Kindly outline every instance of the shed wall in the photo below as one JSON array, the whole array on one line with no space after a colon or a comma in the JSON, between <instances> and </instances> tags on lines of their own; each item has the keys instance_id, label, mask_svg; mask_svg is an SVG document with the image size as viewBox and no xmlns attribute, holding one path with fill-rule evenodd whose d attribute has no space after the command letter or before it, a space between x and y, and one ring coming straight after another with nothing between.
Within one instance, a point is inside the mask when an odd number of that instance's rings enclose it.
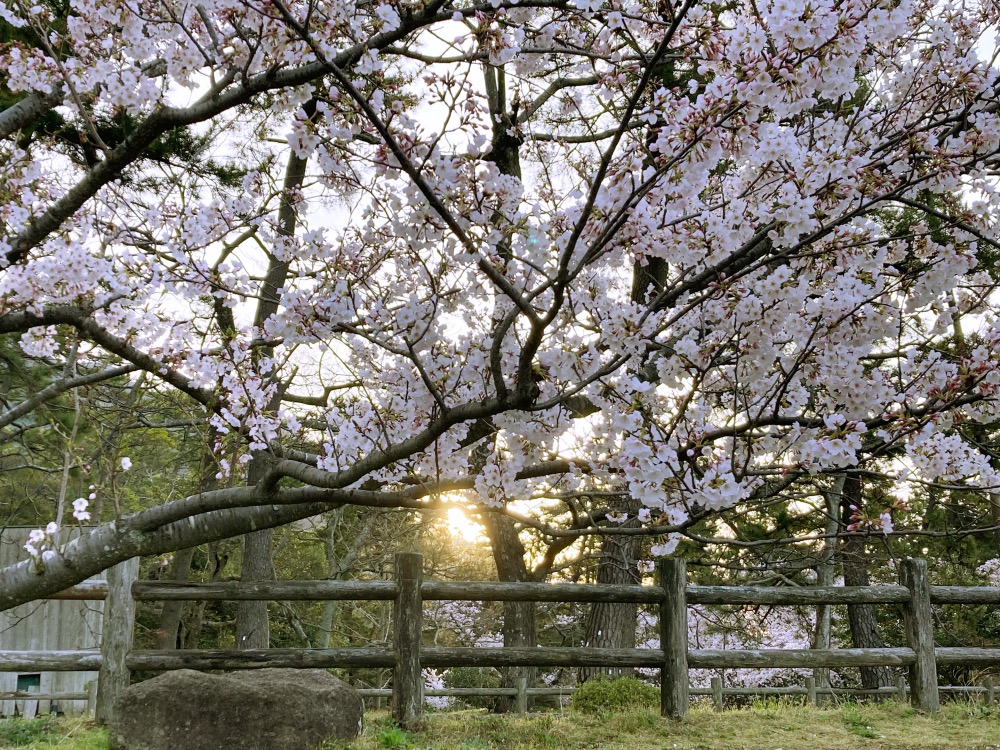
<instances>
[{"instance_id":1,"label":"shed wall","mask_svg":"<svg viewBox=\"0 0 1000 750\"><path fill-rule=\"evenodd\" d=\"M91 649L100 650L104 601L36 601L0 613L0 650L41 650L45 651ZM40 672L39 692L86 692L88 682L97 679L98 672ZM32 528L8 527L0 530L0 568L28 558L24 545ZM48 713L52 708L49 701L0 701L0 716L11 716L16 712L22 716ZM19 675L24 673L0 672L0 692L11 692L16 689ZM86 710L86 701L60 702L58 709L68 714L80 714ZM81 529L64 530L63 542L80 535ZM88 580L101 580L97 577Z\"/></svg>"}]
</instances>

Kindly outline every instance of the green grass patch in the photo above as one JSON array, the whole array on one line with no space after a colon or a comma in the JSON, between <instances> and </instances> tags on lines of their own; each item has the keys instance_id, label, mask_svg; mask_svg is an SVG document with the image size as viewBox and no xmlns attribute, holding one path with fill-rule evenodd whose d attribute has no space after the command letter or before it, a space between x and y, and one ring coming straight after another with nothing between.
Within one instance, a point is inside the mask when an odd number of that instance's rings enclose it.
<instances>
[{"instance_id":1,"label":"green grass patch","mask_svg":"<svg viewBox=\"0 0 1000 750\"><path fill-rule=\"evenodd\" d=\"M108 750L106 732L89 721L81 719L58 719L54 717L44 717L35 719L0 719L0 748L18 748L25 750Z\"/></svg>"},{"instance_id":2,"label":"green grass patch","mask_svg":"<svg viewBox=\"0 0 1000 750\"><path fill-rule=\"evenodd\" d=\"M783 750L1000 750L1000 711L965 703L946 704L938 715L923 715L907 706L890 702L879 705L840 704L820 709L797 705L792 701L769 701L716 714L708 704L695 705L686 721L676 722L661 718L655 710L644 708L588 713L575 710L556 711L522 717L489 715L480 711L446 712L428 715L423 730L411 733L399 750L528 750L535 747L563 750ZM367 727L361 738L352 742L326 744L322 750L383 750L382 738L392 719L383 712L366 715Z\"/></svg>"},{"instance_id":3,"label":"green grass patch","mask_svg":"<svg viewBox=\"0 0 1000 750\"><path fill-rule=\"evenodd\" d=\"M935 715L924 715L905 705L890 702L879 705L836 704L820 709L797 705L792 701L769 701L716 714L708 703L694 705L687 721L677 722L661 718L655 709L638 708L590 713L575 710L553 711L520 717L491 715L479 710L427 714L423 730L407 733L395 726L387 712L368 712L364 734L354 742L326 743L321 750L565 750L871 750L1000 750L1000 708L989 708L970 703L948 703ZM24 750L107 750L106 733L91 722L75 719L41 719L28 721L0 719L0 747Z\"/></svg>"},{"instance_id":4,"label":"green grass patch","mask_svg":"<svg viewBox=\"0 0 1000 750\"><path fill-rule=\"evenodd\" d=\"M35 743L49 739L53 731L53 721L48 718L24 719L14 718L7 721L0 722L0 747L25 747Z\"/></svg>"},{"instance_id":5,"label":"green grass patch","mask_svg":"<svg viewBox=\"0 0 1000 750\"><path fill-rule=\"evenodd\" d=\"M845 705L842 712L844 724L850 733L862 738L871 739L880 739L882 736L862 713L853 705Z\"/></svg>"}]
</instances>

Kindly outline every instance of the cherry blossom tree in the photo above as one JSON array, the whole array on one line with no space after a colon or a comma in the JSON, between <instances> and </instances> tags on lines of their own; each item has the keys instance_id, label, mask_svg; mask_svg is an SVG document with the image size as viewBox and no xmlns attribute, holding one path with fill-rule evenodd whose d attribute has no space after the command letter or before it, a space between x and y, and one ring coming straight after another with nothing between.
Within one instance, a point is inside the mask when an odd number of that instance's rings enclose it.
<instances>
[{"instance_id":1,"label":"cherry blossom tree","mask_svg":"<svg viewBox=\"0 0 1000 750\"><path fill-rule=\"evenodd\" d=\"M456 497L555 541L589 533L659 535L655 553L666 555L703 515L780 495L847 469L876 473L899 487L936 481L986 494L1000 483L988 459L958 427L996 421L1000 350L989 261L997 246L1000 85L992 38L1000 11L990 0L782 0L728 3L562 0L402 0L355 5L334 0L70 1L67 6L3 0L0 21L8 32L0 57L8 106L0 112L0 331L51 368L60 394L134 369L189 401L212 431L219 486L111 519L62 547L52 529L39 529L26 562L0 571L0 608L55 592L134 554L154 554L290 523L345 504L410 508L438 507ZM616 526L598 500L608 492L626 492L643 509L638 526ZM168 140L202 143L211 159L178 159L161 147ZM3 428L16 430L44 398L10 404ZM543 514L512 502L531 496L560 502L561 511ZM877 508L856 523L889 533L890 510ZM943 346L958 319L965 324L962 351ZM637 268L649 270L645 294L636 294Z\"/></svg>"}]
</instances>

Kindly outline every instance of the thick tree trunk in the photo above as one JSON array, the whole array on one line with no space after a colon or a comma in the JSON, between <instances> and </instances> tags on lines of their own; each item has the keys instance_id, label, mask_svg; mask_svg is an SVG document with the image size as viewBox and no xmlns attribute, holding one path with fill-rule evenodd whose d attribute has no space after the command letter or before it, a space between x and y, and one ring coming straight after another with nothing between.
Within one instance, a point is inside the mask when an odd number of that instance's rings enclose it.
<instances>
[{"instance_id":1,"label":"thick tree trunk","mask_svg":"<svg viewBox=\"0 0 1000 750\"><path fill-rule=\"evenodd\" d=\"M268 603L261 601L240 601L237 608L236 633L236 646L240 649L259 649L270 648ZM271 554L273 533L270 528L245 535L243 542L243 555L241 581L264 581L275 580Z\"/></svg>"},{"instance_id":2,"label":"thick tree trunk","mask_svg":"<svg viewBox=\"0 0 1000 750\"><path fill-rule=\"evenodd\" d=\"M848 616L853 646L857 648L884 648L886 644L879 633L876 606L872 604L848 604ZM841 560L846 586L869 586L870 582L866 544L862 537L849 537L841 546ZM851 506L863 507L861 478L856 472L848 472L845 478L841 504L841 523L846 528L852 515ZM893 685L893 673L890 667L860 667L862 685L867 689Z\"/></svg>"},{"instance_id":3,"label":"thick tree trunk","mask_svg":"<svg viewBox=\"0 0 1000 750\"><path fill-rule=\"evenodd\" d=\"M182 601L166 601L162 603L159 627L157 631L156 649L173 649L182 647L180 628L185 611L191 605ZM219 436L215 428L211 428L202 446L199 489L202 493L219 489L218 472L218 465L213 452L212 447ZM167 579L174 581L185 581L189 578L195 551L194 546L176 552L169 568Z\"/></svg>"},{"instance_id":4,"label":"thick tree trunk","mask_svg":"<svg viewBox=\"0 0 1000 750\"><path fill-rule=\"evenodd\" d=\"M184 627L180 631L181 648L194 649L199 648L201 644L201 636L209 603L208 601L193 602L194 606L184 610L188 617L181 622ZM224 546L219 542L212 542L207 545L208 554L206 564L206 570L209 582L219 581L225 574L225 570L229 557L223 552Z\"/></svg>"},{"instance_id":5,"label":"thick tree trunk","mask_svg":"<svg viewBox=\"0 0 1000 750\"><path fill-rule=\"evenodd\" d=\"M519 152L523 139L518 132L517 110L508 111L505 68L486 63L484 67L484 80L492 122L492 148L486 159L495 163L501 173L521 179ZM531 579L525 560L525 550L513 521L505 515L487 513L482 517L490 541L499 581L527 581ZM505 647L537 646L537 632L535 620L535 604L531 602L505 602L503 606L503 621L502 634ZM494 212L489 222L504 235L497 244L497 253L506 263L512 259L509 235L510 228L501 212ZM536 672L533 668L514 667L501 669L501 686L516 687L518 678L526 678L529 687L533 686ZM511 712L516 705L512 698L499 698L494 705L497 712ZM513 303L498 299L496 309L492 312L496 323L504 315L504 306Z\"/></svg>"},{"instance_id":6,"label":"thick tree trunk","mask_svg":"<svg viewBox=\"0 0 1000 750\"><path fill-rule=\"evenodd\" d=\"M620 604L596 603L591 606L584 642L585 647L610 648L635 648L638 606L634 603ZM637 536L605 536L602 542L597 577L597 584L638 584L641 580L637 567L641 538ZM598 677L615 678L634 675L634 668L606 668L588 667L579 669L579 681L584 682ZM638 510L638 504L631 500L618 509L633 513ZM628 527L638 526L638 520L633 517L624 525Z\"/></svg>"},{"instance_id":7,"label":"thick tree trunk","mask_svg":"<svg viewBox=\"0 0 1000 750\"><path fill-rule=\"evenodd\" d=\"M591 607L584 642L586 647L633 648L635 644L638 610L637 604L594 603ZM596 583L617 584L635 584L641 581L637 566L641 545L641 537L605 536L602 543ZM662 258L649 257L644 265L637 262L633 264L633 279L630 297L633 302L646 305L662 290L666 280L669 266ZM579 682L584 682L599 676L611 678L635 675L633 668L581 668L578 673ZM640 525L635 515L641 506L633 498L627 497L614 507L614 511L628 513L632 518L624 525L634 527Z\"/></svg>"},{"instance_id":8,"label":"thick tree trunk","mask_svg":"<svg viewBox=\"0 0 1000 750\"><path fill-rule=\"evenodd\" d=\"M267 601L240 601L237 607L235 640L237 649L265 649L270 647L268 605ZM245 535L243 539L243 550L240 581L269 581L275 578L272 555L273 530L268 528ZM268 465L268 456L261 454L253 456L248 468L248 484L252 486L259 482L266 474Z\"/></svg>"},{"instance_id":9,"label":"thick tree trunk","mask_svg":"<svg viewBox=\"0 0 1000 750\"><path fill-rule=\"evenodd\" d=\"M268 601L240 601L237 607L235 641L237 649L265 649L270 647ZM272 556L273 531L270 527L245 535L243 539L243 554L240 580L249 582L275 580ZM266 475L269 459L265 454L256 454L248 465L248 485L254 486Z\"/></svg>"},{"instance_id":10,"label":"thick tree trunk","mask_svg":"<svg viewBox=\"0 0 1000 750\"><path fill-rule=\"evenodd\" d=\"M490 542L499 580L525 582L532 579L525 562L525 550L512 519L502 515L489 513L482 516ZM534 602L505 602L503 608L503 621L502 634L504 647L533 647L538 645ZM533 668L513 667L501 669L501 686L516 687L518 677L526 677L529 687L533 686L537 670ZM515 702L510 698L500 698L495 705L498 712L509 712L513 710Z\"/></svg>"},{"instance_id":11,"label":"thick tree trunk","mask_svg":"<svg viewBox=\"0 0 1000 750\"><path fill-rule=\"evenodd\" d=\"M299 192L302 188L305 177L307 161L292 152L288 156L282 194L278 212L278 235L293 238L297 229ZM269 625L267 602L240 602L237 609L236 638L237 648L269 648ZM273 580L274 575L272 559L272 533L270 528L246 535L244 542L241 581ZM283 287L289 272L288 262L272 255L268 258L268 268L261 285L260 296L254 319L254 327L262 331L266 323L279 309ZM264 476L269 460L268 455L259 453L253 457L248 468L248 484L254 486ZM281 392L279 388L267 406L267 411L274 413L281 404ZM316 100L311 100L302 108L310 120L316 116ZM255 355L260 359L272 356L273 349L265 347Z\"/></svg>"},{"instance_id":12,"label":"thick tree trunk","mask_svg":"<svg viewBox=\"0 0 1000 750\"><path fill-rule=\"evenodd\" d=\"M163 601L161 610L159 626L156 635L156 649L163 650L175 649L179 647L179 633L186 603L182 601ZM177 581L186 581L189 577L195 549L189 548L177 552L174 556L166 580Z\"/></svg>"},{"instance_id":13,"label":"thick tree trunk","mask_svg":"<svg viewBox=\"0 0 1000 750\"><path fill-rule=\"evenodd\" d=\"M327 521L326 536L324 542L327 560L328 572L328 578L333 581L339 578L341 570L336 548L336 536L345 509L341 508L328 514ZM319 630L319 648L330 648L334 620L339 602L332 600L324 601Z\"/></svg>"}]
</instances>

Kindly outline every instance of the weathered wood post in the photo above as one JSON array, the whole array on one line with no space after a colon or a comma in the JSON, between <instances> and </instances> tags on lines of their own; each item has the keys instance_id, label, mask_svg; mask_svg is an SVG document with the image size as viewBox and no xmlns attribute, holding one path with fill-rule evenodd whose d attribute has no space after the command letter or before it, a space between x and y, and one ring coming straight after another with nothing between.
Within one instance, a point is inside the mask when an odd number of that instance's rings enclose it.
<instances>
[{"instance_id":1,"label":"weathered wood post","mask_svg":"<svg viewBox=\"0 0 1000 750\"><path fill-rule=\"evenodd\" d=\"M900 703L905 703L907 699L907 688L906 679L901 675L897 676L895 681L896 695L896 700Z\"/></svg>"},{"instance_id":2,"label":"weathered wood post","mask_svg":"<svg viewBox=\"0 0 1000 750\"><path fill-rule=\"evenodd\" d=\"M724 708L724 704L723 681L721 677L711 677L711 688L713 697L714 709L717 712L723 712Z\"/></svg>"},{"instance_id":3,"label":"weathered wood post","mask_svg":"<svg viewBox=\"0 0 1000 750\"><path fill-rule=\"evenodd\" d=\"M984 681L984 705L992 707L995 701L994 692L994 681L992 677L987 677Z\"/></svg>"},{"instance_id":4,"label":"weathered wood post","mask_svg":"<svg viewBox=\"0 0 1000 750\"><path fill-rule=\"evenodd\" d=\"M86 712L88 717L92 719L96 719L97 695L98 680L94 679L87 683L87 707Z\"/></svg>"},{"instance_id":5,"label":"weathered wood post","mask_svg":"<svg viewBox=\"0 0 1000 750\"><path fill-rule=\"evenodd\" d=\"M659 565L659 576L664 595L660 605L660 635L661 647L664 653L664 661L661 671L661 715L676 719L685 718L688 712L689 700L687 649L688 630L686 592L686 560L670 558L661 561Z\"/></svg>"},{"instance_id":6,"label":"weathered wood post","mask_svg":"<svg viewBox=\"0 0 1000 750\"><path fill-rule=\"evenodd\" d=\"M422 556L418 553L398 553L395 557L395 575L397 587L394 615L394 649L396 662L394 666L392 696L394 719L401 728L415 729L420 726L423 710L423 682L420 663L420 645L422 629L422 600L420 587L422 582Z\"/></svg>"},{"instance_id":7,"label":"weathered wood post","mask_svg":"<svg viewBox=\"0 0 1000 750\"><path fill-rule=\"evenodd\" d=\"M908 558L903 560L900 570L900 582L910 590L910 600L906 606L904 619L908 645L916 654L915 663L909 667L910 700L914 707L927 712L936 712L940 708L933 634L933 622L926 560Z\"/></svg>"},{"instance_id":8,"label":"weathered wood post","mask_svg":"<svg viewBox=\"0 0 1000 750\"><path fill-rule=\"evenodd\" d=\"M516 689L516 694L514 708L514 714L523 715L527 713L527 676L521 675L515 679Z\"/></svg>"},{"instance_id":9,"label":"weathered wood post","mask_svg":"<svg viewBox=\"0 0 1000 750\"><path fill-rule=\"evenodd\" d=\"M107 570L108 593L105 600L101 642L102 664L99 671L95 716L97 723L107 724L112 718L116 703L130 683L130 672L124 662L133 645L135 604L131 591L132 585L138 578L139 558L135 557L116 565Z\"/></svg>"},{"instance_id":10,"label":"weathered wood post","mask_svg":"<svg viewBox=\"0 0 1000 750\"><path fill-rule=\"evenodd\" d=\"M818 706L817 693L817 682L815 677L805 677L805 686L807 693L807 705L814 707Z\"/></svg>"}]
</instances>

